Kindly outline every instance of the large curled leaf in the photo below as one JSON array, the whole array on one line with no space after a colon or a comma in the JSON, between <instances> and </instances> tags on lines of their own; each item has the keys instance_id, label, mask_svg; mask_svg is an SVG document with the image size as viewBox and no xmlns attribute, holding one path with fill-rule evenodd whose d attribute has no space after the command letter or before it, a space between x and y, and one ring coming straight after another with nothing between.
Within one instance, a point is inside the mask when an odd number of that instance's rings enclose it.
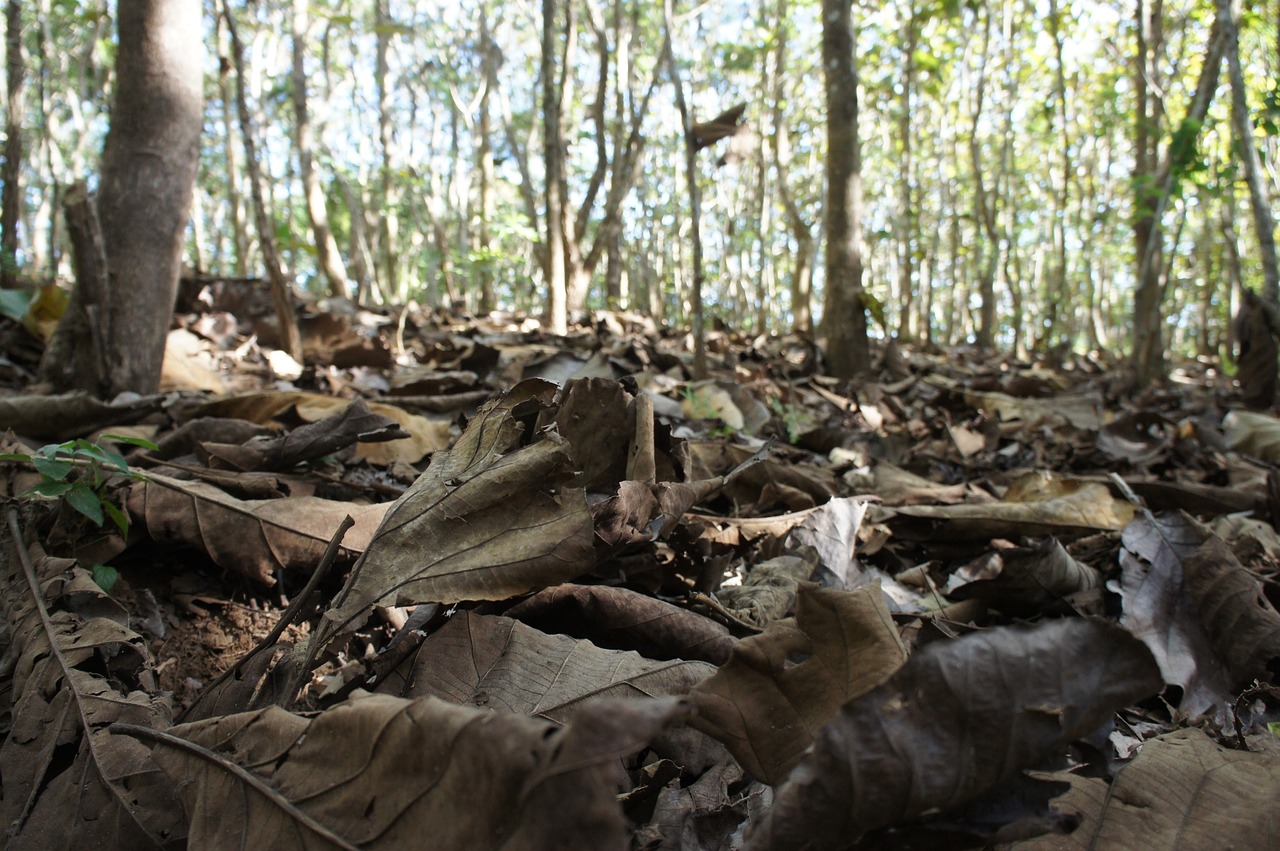
<instances>
[{"instance_id":1,"label":"large curled leaf","mask_svg":"<svg viewBox=\"0 0 1280 851\"><path fill-rule=\"evenodd\" d=\"M682 711L675 700L598 701L582 708L566 728L541 719L453 705L433 698L409 700L383 695L362 695L308 719L274 707L173 727L168 735L138 734L160 743L154 755L183 796L190 822L190 847L208 850L263 848L275 850L344 848L389 849L568 848L626 850L628 831L615 794L628 783L619 759L639 750Z\"/></svg>"},{"instance_id":2,"label":"large curled leaf","mask_svg":"<svg viewBox=\"0 0 1280 851\"><path fill-rule=\"evenodd\" d=\"M755 849L842 849L868 831L967 803L1015 778L1024 769L1034 767L1071 741L1093 731L1119 709L1159 691L1163 681L1148 649L1121 628L1106 622L1065 619L1031 629L1002 628L924 647L883 685L843 706L838 716L820 732L812 752L794 769L748 847Z\"/></svg>"},{"instance_id":3,"label":"large curled leaf","mask_svg":"<svg viewBox=\"0 0 1280 851\"><path fill-rule=\"evenodd\" d=\"M523 426L513 411L542 385L538 382L531 388L521 385L482 409L450 451L437 453L427 471L393 505L335 605L324 617L336 625L345 624L373 605L502 599L572 579L590 570L594 563L592 522L582 490L567 486L575 474L567 443L554 433L546 433L529 446L520 446Z\"/></svg>"}]
</instances>

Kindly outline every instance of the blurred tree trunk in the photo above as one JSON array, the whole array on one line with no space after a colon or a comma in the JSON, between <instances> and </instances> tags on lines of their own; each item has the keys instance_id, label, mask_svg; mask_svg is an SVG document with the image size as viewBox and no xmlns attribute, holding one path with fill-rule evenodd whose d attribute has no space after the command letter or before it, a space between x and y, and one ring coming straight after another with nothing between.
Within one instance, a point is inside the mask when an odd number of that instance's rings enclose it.
<instances>
[{"instance_id":1,"label":"blurred tree trunk","mask_svg":"<svg viewBox=\"0 0 1280 851\"><path fill-rule=\"evenodd\" d=\"M295 116L294 139L299 165L299 171L316 251L317 264L327 283L331 296L347 298L347 276L342 257L330 228L325 196L314 168L312 131L309 114L305 65L305 47L308 40L308 7L310 0L294 0L292 27L292 96Z\"/></svg>"},{"instance_id":2,"label":"blurred tree trunk","mask_svg":"<svg viewBox=\"0 0 1280 851\"><path fill-rule=\"evenodd\" d=\"M791 185L791 146L788 126L784 110L788 38L790 17L787 0L779 0L775 18L775 59L776 71L773 81L772 149L775 155L778 179L778 190L782 201L788 227L796 243L796 248L790 288L793 332L810 332L812 328L812 278L815 243L812 224L805 220Z\"/></svg>"},{"instance_id":3,"label":"blurred tree trunk","mask_svg":"<svg viewBox=\"0 0 1280 851\"><path fill-rule=\"evenodd\" d=\"M1135 142L1135 219L1134 228L1137 287L1134 298L1134 342L1131 357L1132 377L1138 386L1148 385L1163 375L1165 366L1164 315L1163 308L1168 279L1164 258L1163 217L1173 193L1175 179L1194 160L1198 137L1216 89L1225 48L1224 16L1216 16L1208 41L1200 78L1186 116L1173 134L1163 156L1157 156L1159 113L1156 108L1157 98L1148 83L1159 84L1155 46L1160 40L1160 17L1163 8L1157 0L1148 17L1144 0L1137 0L1139 32L1135 87L1138 103Z\"/></svg>"},{"instance_id":4,"label":"blurred tree trunk","mask_svg":"<svg viewBox=\"0 0 1280 851\"><path fill-rule=\"evenodd\" d=\"M3 152L4 161L0 179L3 183L3 198L0 204L0 287L14 287L17 283L18 226L21 219L21 172L23 157L23 127L25 111L24 85L25 65L22 49L22 3L18 0L9 0L6 6L6 83L7 95L6 136Z\"/></svg>"},{"instance_id":5,"label":"blurred tree trunk","mask_svg":"<svg viewBox=\"0 0 1280 851\"><path fill-rule=\"evenodd\" d=\"M846 0L822 0L822 55L828 123L827 129L826 290L823 321L829 371L838 378L850 379L867 374L871 365L863 287L861 154L859 132L859 101L851 4Z\"/></svg>"},{"instance_id":6,"label":"blurred tree trunk","mask_svg":"<svg viewBox=\"0 0 1280 851\"><path fill-rule=\"evenodd\" d=\"M899 180L897 221L894 229L898 253L899 336L908 340L916 339L918 329L914 325L915 313L913 309L915 295L913 284L915 276L916 242L920 237L918 207L916 196L912 141L913 115L912 103L916 76L916 53L919 41L920 31L914 0L908 4L907 19L904 24L903 68L901 78L901 99L898 118L898 140L902 147L898 171Z\"/></svg>"},{"instance_id":7,"label":"blurred tree trunk","mask_svg":"<svg viewBox=\"0 0 1280 851\"><path fill-rule=\"evenodd\" d=\"M1238 29L1230 0L1219 0L1219 16L1226 31L1225 51L1231 88L1232 106L1232 126L1249 193L1253 221L1259 244L1259 252L1263 275L1262 297L1272 305L1280 305L1280 269L1278 265L1271 202L1265 185L1250 111L1246 98L1246 87L1239 54Z\"/></svg>"},{"instance_id":8,"label":"blurred tree trunk","mask_svg":"<svg viewBox=\"0 0 1280 851\"><path fill-rule=\"evenodd\" d=\"M556 61L558 3L554 0L542 0L541 74L543 101L546 250L544 276L547 293L546 316L549 329L553 334L564 334L567 330L567 281L565 257L565 200L562 194L565 170L561 114L564 79L570 72Z\"/></svg>"},{"instance_id":9,"label":"blurred tree trunk","mask_svg":"<svg viewBox=\"0 0 1280 851\"><path fill-rule=\"evenodd\" d=\"M250 243L246 221L246 215L241 187L242 182L238 151L238 137L235 127L235 109L229 81L231 69L231 62L224 57L220 60L219 91L222 107L221 112L226 166L227 200L234 254L233 272L235 276L243 278L248 276ZM218 15L216 24L220 42L224 27L222 16Z\"/></svg>"},{"instance_id":10,"label":"blurred tree trunk","mask_svg":"<svg viewBox=\"0 0 1280 851\"><path fill-rule=\"evenodd\" d=\"M480 43L482 75L478 127L478 226L477 230L479 299L478 311L485 315L496 308L496 299L494 287L494 252L491 229L494 212L495 167L492 146L493 133L490 100L498 84L497 74L502 60L501 53L490 32L487 10L482 2L479 14Z\"/></svg>"},{"instance_id":11,"label":"blurred tree trunk","mask_svg":"<svg viewBox=\"0 0 1280 851\"><path fill-rule=\"evenodd\" d=\"M706 377L707 371L703 301L704 273L700 223L701 213L701 189L697 178L696 151L690 115L685 98L683 85L673 54L674 0L664 0L664 23L665 35L663 45L665 60L674 90L676 105L682 124L687 185L690 198L690 215L689 222L691 234L693 277L689 291L690 313L694 350L693 377L700 380Z\"/></svg>"},{"instance_id":12,"label":"blurred tree trunk","mask_svg":"<svg viewBox=\"0 0 1280 851\"><path fill-rule=\"evenodd\" d=\"M398 270L398 217L395 210L398 203L398 195L393 184L392 141L392 126L393 122L389 76L389 55L392 24L388 12L388 0L374 0L376 45L375 66L375 80L378 102L378 135L382 161L380 169L380 214L378 218L379 280L384 302L392 303L400 301Z\"/></svg>"},{"instance_id":13,"label":"blurred tree trunk","mask_svg":"<svg viewBox=\"0 0 1280 851\"><path fill-rule=\"evenodd\" d=\"M279 346L300 364L304 360L290 286L287 280L277 248L272 220L266 204L256 145L246 92L243 49L228 0L223 0L222 11L229 33L233 66L236 74L236 101L248 177L262 255L273 299L279 330Z\"/></svg>"}]
</instances>

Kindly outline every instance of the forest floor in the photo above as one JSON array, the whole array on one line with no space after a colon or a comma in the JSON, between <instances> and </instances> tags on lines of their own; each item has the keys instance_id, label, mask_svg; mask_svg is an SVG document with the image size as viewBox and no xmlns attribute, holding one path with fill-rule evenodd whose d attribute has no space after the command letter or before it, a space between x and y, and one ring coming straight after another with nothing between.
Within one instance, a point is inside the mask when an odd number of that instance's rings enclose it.
<instances>
[{"instance_id":1,"label":"forest floor","mask_svg":"<svg viewBox=\"0 0 1280 851\"><path fill-rule=\"evenodd\" d=\"M268 347L274 331L250 285L191 282L170 336L163 393L105 403L31 386L40 345L19 323L0 318L0 463L3 644L0 790L9 847L776 849L827 848L1280 848L1280 786L1280 419L1242 409L1237 388L1212 363L1179 364L1159 388L1122 395L1115 362L1095 354L1054 363L897 344L878 348L876 375L852 385L823 375L820 351L803 337L709 336L711 376L693 381L688 340L636 315L606 312L559 338L527 319L308 307L302 315L306 368Z\"/></svg>"}]
</instances>

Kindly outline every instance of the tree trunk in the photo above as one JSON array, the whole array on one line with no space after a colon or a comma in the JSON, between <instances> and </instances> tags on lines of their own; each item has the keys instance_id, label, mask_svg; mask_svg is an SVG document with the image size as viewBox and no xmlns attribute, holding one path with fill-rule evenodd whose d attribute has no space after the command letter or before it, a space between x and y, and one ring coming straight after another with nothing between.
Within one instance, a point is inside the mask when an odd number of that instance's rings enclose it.
<instances>
[{"instance_id":1,"label":"tree trunk","mask_svg":"<svg viewBox=\"0 0 1280 851\"><path fill-rule=\"evenodd\" d=\"M180 272L182 248L193 196L203 115L203 30L200 0L136 0L118 5L119 42L115 96L104 150L97 208L110 277L110 298L104 314L104 348L110 365L108 392L112 394L127 390L148 394L157 390Z\"/></svg>"},{"instance_id":2,"label":"tree trunk","mask_svg":"<svg viewBox=\"0 0 1280 851\"><path fill-rule=\"evenodd\" d=\"M673 44L674 0L664 0L664 55L674 90L677 110L680 115L683 134L687 187L689 192L693 277L689 293L691 326L694 348L693 377L700 380L706 377L707 371L703 301L704 271L700 224L701 210L701 190L697 179L696 152L692 129L692 123L685 99L683 85L675 60Z\"/></svg>"},{"instance_id":3,"label":"tree trunk","mask_svg":"<svg viewBox=\"0 0 1280 851\"><path fill-rule=\"evenodd\" d=\"M246 278L249 273L249 254L250 244L246 221L246 215L241 189L242 181L237 150L238 138L235 128L235 108L229 82L231 63L224 58L220 61L219 90L225 150L227 193L227 198L234 251L233 274L237 277ZM217 15L217 26L220 42L223 26L222 16Z\"/></svg>"},{"instance_id":4,"label":"tree trunk","mask_svg":"<svg viewBox=\"0 0 1280 851\"><path fill-rule=\"evenodd\" d=\"M1138 386L1149 385L1163 374L1165 365L1163 304L1167 280L1163 260L1163 216L1173 192L1175 178L1194 158L1199 131L1208 112L1220 73L1225 46L1223 18L1220 14L1214 22L1206 49L1206 56L1194 97L1157 168L1151 169L1155 141L1150 131L1154 123L1153 114L1141 111L1149 102L1146 80L1153 61L1147 39L1139 38L1139 71L1136 84L1139 104L1135 166L1135 209L1139 210L1134 226L1137 286L1134 299L1134 346L1131 358L1133 377ZM1140 33L1150 33L1159 22L1143 22L1144 2L1139 0Z\"/></svg>"},{"instance_id":5,"label":"tree trunk","mask_svg":"<svg viewBox=\"0 0 1280 851\"><path fill-rule=\"evenodd\" d=\"M304 360L291 291L277 250L271 217L267 209L252 122L247 100L243 50L228 0L223 0L222 11L230 37L232 58L236 76L236 101L248 176L261 250L279 325L280 347L299 363Z\"/></svg>"},{"instance_id":6,"label":"tree trunk","mask_svg":"<svg viewBox=\"0 0 1280 851\"><path fill-rule=\"evenodd\" d=\"M557 0L542 0L542 38L541 73L543 96L546 255L544 273L547 290L546 318L551 334L567 333L567 286L565 256L565 202L561 194L564 178L564 157L561 121L561 101L562 83L557 78L556 45ZM562 69L565 75L569 69Z\"/></svg>"},{"instance_id":7,"label":"tree trunk","mask_svg":"<svg viewBox=\"0 0 1280 851\"><path fill-rule=\"evenodd\" d=\"M899 207L896 226L899 284L899 336L905 339L915 339L916 333L913 322L915 242L919 238L918 215L914 189L912 134L912 98L915 85L915 57L920 31L916 18L915 6L913 1L909 6L903 54L904 67L901 79L901 100L898 121L898 140L902 147L898 168L899 188Z\"/></svg>"},{"instance_id":8,"label":"tree trunk","mask_svg":"<svg viewBox=\"0 0 1280 851\"><path fill-rule=\"evenodd\" d=\"M837 378L850 379L869 373L870 359L863 291L861 154L858 123L859 109L851 4L846 0L822 0L822 51L828 124L827 128L826 293L823 321L829 370Z\"/></svg>"},{"instance_id":9,"label":"tree trunk","mask_svg":"<svg viewBox=\"0 0 1280 851\"><path fill-rule=\"evenodd\" d=\"M490 99L498 84L497 74L501 60L501 54L489 31L487 10L482 2L479 14L480 40L482 75L482 91L479 101L478 150L477 154L479 183L478 188L479 213L478 218L478 272L479 290L478 309L481 314L486 314L495 309L496 301L494 289L494 250L492 244L491 227L494 211L495 164L492 149L492 121Z\"/></svg>"},{"instance_id":10,"label":"tree trunk","mask_svg":"<svg viewBox=\"0 0 1280 851\"><path fill-rule=\"evenodd\" d=\"M3 198L0 204L0 287L9 288L17 285L18 226L21 218L21 171L23 156L22 136L25 110L24 86L25 64L22 52L22 0L9 0L6 6L6 67L7 103L6 138L3 152L4 162L0 177L3 184Z\"/></svg>"},{"instance_id":11,"label":"tree trunk","mask_svg":"<svg viewBox=\"0 0 1280 851\"><path fill-rule=\"evenodd\" d=\"M788 0L778 0L775 40L776 72L774 77L772 131L772 149L775 154L778 177L778 189L786 216L787 224L796 243L796 249L790 289L793 332L808 332L812 330L812 314L811 310L814 243L811 224L805 220L791 186L790 170L791 152L789 133L783 109L785 95L783 83L786 78L789 15Z\"/></svg>"},{"instance_id":12,"label":"tree trunk","mask_svg":"<svg viewBox=\"0 0 1280 851\"><path fill-rule=\"evenodd\" d=\"M1259 252L1263 275L1262 297L1273 306L1280 308L1280 277L1274 233L1275 225L1264 181L1246 94L1245 83L1239 55L1238 30L1230 0L1219 0L1218 15L1226 31L1226 43L1225 50L1231 87L1232 107L1232 125L1248 188L1255 231L1259 242Z\"/></svg>"},{"instance_id":13,"label":"tree trunk","mask_svg":"<svg viewBox=\"0 0 1280 851\"><path fill-rule=\"evenodd\" d=\"M292 96L295 115L294 138L298 159L300 176L317 255L317 265L327 281L330 294L342 298L347 297L347 276L341 255L329 225L325 196L315 171L312 150L313 144L307 97L307 79L305 69L305 46L308 39L308 0L294 0L292 36Z\"/></svg>"},{"instance_id":14,"label":"tree trunk","mask_svg":"<svg viewBox=\"0 0 1280 851\"><path fill-rule=\"evenodd\" d=\"M388 79L391 23L387 9L388 0L374 0L376 41L375 74L378 102L378 124L379 148L382 155L380 174L381 215L378 219L380 286L385 302L399 301L398 258L397 248L398 234L398 218L395 212L397 199L392 180L393 171L391 145L392 132L391 91Z\"/></svg>"}]
</instances>

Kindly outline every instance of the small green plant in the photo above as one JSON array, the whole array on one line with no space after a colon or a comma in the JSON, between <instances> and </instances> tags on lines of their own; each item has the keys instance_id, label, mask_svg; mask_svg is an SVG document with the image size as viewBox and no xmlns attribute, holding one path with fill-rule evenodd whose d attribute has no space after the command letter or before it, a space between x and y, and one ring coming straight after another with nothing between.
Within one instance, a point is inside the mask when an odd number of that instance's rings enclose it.
<instances>
[{"instance_id":1,"label":"small green plant","mask_svg":"<svg viewBox=\"0 0 1280 851\"><path fill-rule=\"evenodd\" d=\"M786 428L789 442L795 444L801 435L813 429L817 423L817 417L812 411L802 406L775 399L770 400L770 406L774 413L782 422Z\"/></svg>"},{"instance_id":2,"label":"small green plant","mask_svg":"<svg viewBox=\"0 0 1280 851\"><path fill-rule=\"evenodd\" d=\"M130 469L126 460L118 453L97 443L82 439L57 444L50 444L40 448L32 455L17 453L0 454L0 461L22 462L31 464L41 476L41 481L20 496L62 499L75 510L99 526L109 517L123 535L128 535L129 521L127 513L111 501L105 494L106 485L115 477L146 481L145 476ZM159 447L146 439L104 434L101 439L125 443L153 450ZM95 579L109 571L114 575L114 569L104 565L95 565L94 570ZM72 472L78 469L83 472L74 478Z\"/></svg>"}]
</instances>

